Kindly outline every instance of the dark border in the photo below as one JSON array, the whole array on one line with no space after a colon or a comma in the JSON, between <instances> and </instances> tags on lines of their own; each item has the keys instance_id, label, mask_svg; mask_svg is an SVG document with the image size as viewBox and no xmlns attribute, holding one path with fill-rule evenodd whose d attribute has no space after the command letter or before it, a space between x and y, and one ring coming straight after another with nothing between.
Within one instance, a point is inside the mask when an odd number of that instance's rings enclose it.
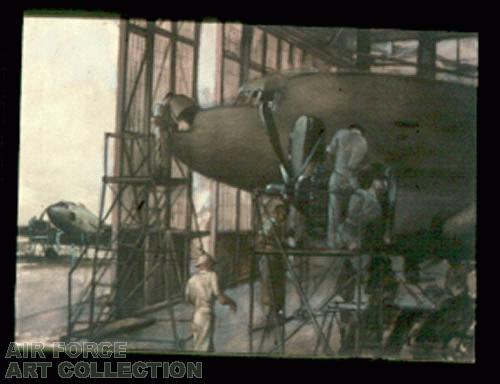
<instances>
[{"instance_id":1,"label":"dark border","mask_svg":"<svg viewBox=\"0 0 500 384\"><path fill-rule=\"evenodd\" d=\"M326 3L321 5L290 3L287 7L269 12L261 4L250 5L239 1L216 6L213 2L186 4L183 10L169 8L169 4L146 5L142 2L133 5L111 4L67 1L59 4L31 1L18 8L11 8L2 25L5 48L0 65L0 170L0 184L3 200L3 217L7 225L3 227L2 234L6 248L3 253L2 267L3 275L1 279L3 296L2 305L2 339L0 354L4 356L8 343L14 339L15 323L14 297L16 269L15 255L17 226L19 126L20 111L22 22L23 14L46 16L99 17L140 17L153 18L159 15L172 19L238 21L250 24L278 24L316 26L344 26L348 27L464 31L479 31L479 7L455 4L453 8L442 10L419 3L393 5L392 9L404 13L403 17L384 12L379 1L368 7L360 2L350 5L353 9L347 9L336 3ZM249 357L165 355L147 354L128 355L127 360L188 361L202 361L204 365L204 379L252 379L281 381L290 378L312 381L344 379L339 373L348 373L347 380L371 374L373 368L380 369L381 375L368 380L393 378L399 381L415 375L429 379L434 375L427 368L437 368L447 374L451 373L462 376L478 364L455 364L394 362L375 360L278 359ZM3 378L8 363L7 359L2 359L0 374ZM456 8L463 8L462 14L457 13ZM476 353L477 361L482 358ZM482 295L485 289L480 289Z\"/></svg>"}]
</instances>

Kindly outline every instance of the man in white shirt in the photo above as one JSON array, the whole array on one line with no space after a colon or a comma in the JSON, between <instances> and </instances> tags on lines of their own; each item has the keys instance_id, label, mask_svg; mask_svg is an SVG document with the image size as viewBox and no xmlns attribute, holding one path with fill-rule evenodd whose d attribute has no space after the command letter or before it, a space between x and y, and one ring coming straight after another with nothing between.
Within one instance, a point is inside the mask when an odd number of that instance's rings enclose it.
<instances>
[{"instance_id":1,"label":"man in white shirt","mask_svg":"<svg viewBox=\"0 0 500 384\"><path fill-rule=\"evenodd\" d=\"M214 352L214 345L213 340L215 320L214 307L214 303L217 298L221 305L228 305L234 313L237 311L237 304L220 290L217 274L212 269L214 262L210 256L204 254L198 258L196 265L198 272L189 279L186 286L185 294L187 302L194 306L192 323L193 341L193 351Z\"/></svg>"},{"instance_id":2,"label":"man in white shirt","mask_svg":"<svg viewBox=\"0 0 500 384\"><path fill-rule=\"evenodd\" d=\"M329 159L334 158L334 171L331 176L329 182L328 234L327 239L328 246L332 248L337 248L339 224L343 221L345 215L344 213L352 193L358 188L358 183L356 175L366 155L368 148L367 142L363 134L363 130L360 125L353 124L346 129L342 129L336 132L326 149Z\"/></svg>"}]
</instances>

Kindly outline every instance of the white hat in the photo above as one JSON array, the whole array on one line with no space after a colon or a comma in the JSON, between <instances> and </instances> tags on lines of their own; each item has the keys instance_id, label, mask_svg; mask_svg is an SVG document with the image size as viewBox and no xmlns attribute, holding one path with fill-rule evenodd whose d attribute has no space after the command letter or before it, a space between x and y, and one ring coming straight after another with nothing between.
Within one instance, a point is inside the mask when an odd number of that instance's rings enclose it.
<instances>
[{"instance_id":1,"label":"white hat","mask_svg":"<svg viewBox=\"0 0 500 384\"><path fill-rule=\"evenodd\" d=\"M197 267L198 267L209 262L215 263L213 262L215 262L210 256L206 254L202 254L198 259L195 265Z\"/></svg>"}]
</instances>

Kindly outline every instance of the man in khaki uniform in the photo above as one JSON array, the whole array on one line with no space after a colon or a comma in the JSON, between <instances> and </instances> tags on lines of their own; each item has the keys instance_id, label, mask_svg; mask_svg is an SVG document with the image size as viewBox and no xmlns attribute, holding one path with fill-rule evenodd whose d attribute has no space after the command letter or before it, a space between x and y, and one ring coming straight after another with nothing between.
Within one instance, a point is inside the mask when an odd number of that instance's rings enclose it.
<instances>
[{"instance_id":1,"label":"man in khaki uniform","mask_svg":"<svg viewBox=\"0 0 500 384\"><path fill-rule=\"evenodd\" d=\"M175 129L183 131L189 130L195 116L199 109L193 100L184 95L177 95L168 91L160 101L153 106L151 122L152 124L151 131L155 138L154 144L152 149L153 153L153 176L158 179L162 180L169 177L169 152L168 133L169 129Z\"/></svg>"},{"instance_id":2,"label":"man in khaki uniform","mask_svg":"<svg viewBox=\"0 0 500 384\"><path fill-rule=\"evenodd\" d=\"M215 322L214 305L216 298L220 304L229 306L233 312L237 311L237 304L220 290L217 274L212 269L214 262L210 256L204 254L198 258L196 265L198 272L190 278L187 284L185 292L186 300L194 306L192 325L193 339L193 351L214 352L214 346L213 339Z\"/></svg>"}]
</instances>

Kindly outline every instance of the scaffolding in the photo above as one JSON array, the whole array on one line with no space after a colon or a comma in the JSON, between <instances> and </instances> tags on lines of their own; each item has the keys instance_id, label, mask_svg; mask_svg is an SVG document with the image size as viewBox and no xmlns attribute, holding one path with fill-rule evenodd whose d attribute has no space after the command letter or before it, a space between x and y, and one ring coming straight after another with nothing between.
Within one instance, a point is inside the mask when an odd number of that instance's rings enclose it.
<instances>
[{"instance_id":1,"label":"scaffolding","mask_svg":"<svg viewBox=\"0 0 500 384\"><path fill-rule=\"evenodd\" d=\"M168 130L153 134L151 124L151 108L169 91L196 96L198 53L200 27L197 23L130 20L122 20L120 24L120 38L117 113L117 132L105 134L104 151L104 170L100 198L98 238L111 225L111 234L106 242L99 244L87 243L70 269L68 279L68 300L67 339L98 338L110 322L132 316L139 316L150 308L168 307L172 327L173 343L177 345L178 338L172 306L182 299L182 288L189 275L192 242L200 233L193 203L192 174L189 168L174 158L171 152ZM92 267L90 272L84 268L83 259L91 259Z\"/></svg>"},{"instance_id":2,"label":"scaffolding","mask_svg":"<svg viewBox=\"0 0 500 384\"><path fill-rule=\"evenodd\" d=\"M334 356L334 352L330 342L332 329L334 322L340 323L340 315L341 311L353 313L356 327L355 348L355 353L358 354L360 349L360 332L361 312L367 304L361 301L361 289L364 272L361 263L362 254L348 251L312 250L301 250L287 249L283 246L275 227L273 225L271 231L274 245L265 249L255 249L250 278L249 323L248 331L249 339L249 352L264 353L263 347L267 344L266 338L273 337L273 346L267 353L286 354L286 343L307 324L312 324L316 337L314 354L318 354L321 349L324 354ZM300 299L300 308L294 313L287 316L284 305L282 314L277 314L275 299L271 293L272 304L268 306L265 324L258 326L254 326L255 300L256 258L265 258L278 257L282 258L287 277ZM330 296L324 299L317 309L311 305L311 299L321 285L332 272L333 262L314 282L314 286L309 288L309 264L308 258L312 256L323 257L343 261L347 258L356 258L358 266L357 272L348 281L344 282L343 287L336 287ZM262 194L257 192L254 196L254 216L256 228L261 228L265 219L270 221L271 217L268 208L262 201ZM343 303L336 301L353 280L355 284L356 297L353 303ZM298 320L299 324L287 335L285 328L286 324L293 320ZM254 335L257 331L261 333L257 351L254 347ZM291 257L299 261L296 265L291 261Z\"/></svg>"},{"instance_id":3,"label":"scaffolding","mask_svg":"<svg viewBox=\"0 0 500 384\"><path fill-rule=\"evenodd\" d=\"M385 352L387 324L394 320L394 314L398 314L405 309L395 304L395 285L405 288L417 304L416 311L429 317L440 308L440 304L434 301L419 283L410 283L402 276L392 274L392 283L386 280L387 273L385 269L393 256L402 256L389 249L366 251L362 249L358 251L320 249L292 249L284 247L275 226L271 226L272 245L255 249L252 256L249 295L248 349L250 353L276 354L283 355L287 353L286 346L306 325L312 326L315 335L313 355L356 357L368 356L383 357ZM256 259L278 257L282 259L285 269L288 282L284 282L285 298L292 288L300 299L300 306L292 313L286 313L287 306L283 304L283 310L278 313L275 298L271 293L272 305L263 305L267 311L264 322L255 325L257 281L259 277ZM255 236L263 225L264 221L272 219L262 193L258 192L253 195ZM328 288L328 293L318 298L318 290L322 284L334 275L336 268L339 276L350 260L354 268L344 274L345 280L338 279ZM310 276L310 261L312 257L330 259L331 263L317 276ZM340 334L340 349L335 350L332 340L332 330L336 324ZM370 277L379 277L368 295L364 292ZM469 342L465 329L457 334L461 342ZM440 350L434 346L440 356L448 356L449 352ZM368 256L369 262L363 262L363 256Z\"/></svg>"},{"instance_id":4,"label":"scaffolding","mask_svg":"<svg viewBox=\"0 0 500 384\"><path fill-rule=\"evenodd\" d=\"M124 153L123 169L127 176L114 176L105 174L102 179L98 235L104 230L105 223L114 212L123 213L113 228L108 244L87 244L71 268L68 279L68 339L97 337L101 328L110 322L144 310L148 306L164 303L170 308L172 331L176 343L177 337L175 318L171 309L173 304L180 301L184 284L189 276L190 248L193 235L190 224L183 230L177 230L171 227L169 212L170 205L175 203L182 191L191 188L191 176L184 174L180 177L166 177L160 178L153 176L152 160L155 137L151 135L126 132L121 134L107 133L105 139L105 170L107 170L112 140ZM75 289L81 277L84 258L92 260L91 281L76 295ZM186 223L197 223L193 200L189 197ZM109 207L105 209L106 201L110 201ZM133 202L126 205L125 200Z\"/></svg>"},{"instance_id":5,"label":"scaffolding","mask_svg":"<svg viewBox=\"0 0 500 384\"><path fill-rule=\"evenodd\" d=\"M168 91L190 95L196 99L200 25L187 22L127 21L121 52L123 61L120 66L121 76L119 83L119 133L107 134L105 140L105 174L102 181L98 234L102 232L107 220L113 215L113 228L111 237L108 244L87 244L70 270L68 281L68 302L69 308L67 333L69 338L98 337L103 326L114 320L140 312L145 308L163 303L169 307L174 343L178 341L173 305L181 300L181 290L188 276L193 223L197 224L192 198L190 171L173 159L180 175L173 176L171 155L167 158L168 174L158 180L152 169L152 155L157 138L149 133L150 107ZM274 246L267 249L256 249L252 256L250 282L249 351L254 352L253 338L256 332L262 332L259 352L263 351L266 337L273 333L276 341L271 351L285 353L287 341L307 324L312 324L316 336L315 353L335 354L330 342L333 325L343 323L348 319L354 331L354 355L360 355L367 344L363 338L362 316L370 304L363 300L361 293L368 272L363 265L361 252L314 250L292 250L284 248L277 234L273 232ZM267 57L272 28L263 28L262 40L255 39L255 50L262 53L256 55L252 47L254 28L245 26L236 40L240 41L233 52L232 33L222 35L220 94L221 101L229 99L231 87L236 91L242 80L279 68L285 69L295 50L286 41L274 36L277 45L268 66ZM269 258L274 256L282 258L287 272L288 279L300 298L301 310L287 317L270 309L265 326L254 326L255 279L256 275L255 258ZM339 260L342 264L347 260L355 260L355 273L316 308L311 305L311 299ZM332 265L309 286L310 256L324 257L332 260ZM183 192L187 195L184 213L176 216L185 218L185 228L177 229L172 225L172 208ZM92 261L91 281L76 295L75 293L82 271L82 260L88 258ZM384 301L379 299L378 310L379 333L374 344L379 353L383 353ZM237 255L240 254L240 192L237 193L236 206ZM108 174L111 140L118 154L118 169ZM262 225L260 196L254 196L255 221L254 230ZM285 325L292 320L299 320L299 325L287 336ZM355 292L351 300L341 302L336 299L349 290ZM232 259L231 268L233 276L241 258ZM389 258L388 253L369 254L373 258ZM228 77L236 64L236 75L231 83ZM291 260L290 255L299 260L298 268ZM385 288L381 285L378 296L383 297ZM109 208L105 209L106 201L111 201ZM263 215L270 217L264 206ZM305 51L298 54L305 57Z\"/></svg>"}]
</instances>

